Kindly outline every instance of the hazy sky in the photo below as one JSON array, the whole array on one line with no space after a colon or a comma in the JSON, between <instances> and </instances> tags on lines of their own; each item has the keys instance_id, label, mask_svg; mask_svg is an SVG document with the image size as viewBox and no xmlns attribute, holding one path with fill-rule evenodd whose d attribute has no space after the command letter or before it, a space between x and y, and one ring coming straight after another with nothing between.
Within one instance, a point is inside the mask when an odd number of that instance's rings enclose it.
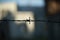
<instances>
[{"instance_id":1,"label":"hazy sky","mask_svg":"<svg viewBox=\"0 0 60 40\"><path fill-rule=\"evenodd\" d=\"M44 0L0 0L0 2L16 2L18 5L23 6L44 6L45 5Z\"/></svg>"}]
</instances>

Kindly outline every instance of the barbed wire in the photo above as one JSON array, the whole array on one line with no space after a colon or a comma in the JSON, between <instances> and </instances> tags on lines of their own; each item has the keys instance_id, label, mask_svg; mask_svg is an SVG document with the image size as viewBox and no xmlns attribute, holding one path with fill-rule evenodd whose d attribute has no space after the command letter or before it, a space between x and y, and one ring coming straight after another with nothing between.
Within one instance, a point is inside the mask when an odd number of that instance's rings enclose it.
<instances>
[{"instance_id":1,"label":"barbed wire","mask_svg":"<svg viewBox=\"0 0 60 40\"><path fill-rule=\"evenodd\" d=\"M1 21L13 21L24 22L29 22L30 25L30 22L44 22L55 23L60 23L59 21L53 21L47 20L49 21L45 20L35 20L28 19L24 20L0 20Z\"/></svg>"}]
</instances>

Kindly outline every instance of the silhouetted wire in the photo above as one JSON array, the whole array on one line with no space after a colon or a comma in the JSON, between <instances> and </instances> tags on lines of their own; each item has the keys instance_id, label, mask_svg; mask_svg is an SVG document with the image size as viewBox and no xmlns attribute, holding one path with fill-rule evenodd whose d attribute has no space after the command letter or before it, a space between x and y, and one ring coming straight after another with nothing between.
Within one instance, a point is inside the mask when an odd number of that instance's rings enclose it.
<instances>
[{"instance_id":1,"label":"silhouetted wire","mask_svg":"<svg viewBox=\"0 0 60 40\"><path fill-rule=\"evenodd\" d=\"M0 20L1 21L17 21L21 22L19 21L30 22L45 22L56 23L60 23L59 21L52 21L40 20L32 20L28 19L30 20Z\"/></svg>"}]
</instances>

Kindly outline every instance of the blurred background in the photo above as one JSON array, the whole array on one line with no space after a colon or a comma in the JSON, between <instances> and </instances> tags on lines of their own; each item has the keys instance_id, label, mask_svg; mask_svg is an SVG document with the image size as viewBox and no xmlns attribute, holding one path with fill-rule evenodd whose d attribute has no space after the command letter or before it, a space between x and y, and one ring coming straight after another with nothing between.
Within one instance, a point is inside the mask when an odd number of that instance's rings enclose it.
<instances>
[{"instance_id":1,"label":"blurred background","mask_svg":"<svg viewBox=\"0 0 60 40\"><path fill-rule=\"evenodd\" d=\"M30 22L18 21L0 21L0 33L1 31L0 35L0 39L3 40L59 40L59 36L57 36L58 32L57 34L58 30L57 30L59 26L58 27L58 22L57 24L55 23L56 24L50 23L47 22L51 20L48 19L55 20L57 19L52 19L57 17L55 16L49 16L54 14L53 13L56 11L54 8L57 8L53 6L51 10L49 10L50 6L52 6L52 5L49 4L46 0L0 0L0 20L27 20L25 19L29 20L29 16L31 20L45 20L46 22L41 21L43 22L40 21L36 22L37 21L32 22L28 23ZM47 6L46 3L48 4L48 9L49 11L47 11L46 6ZM53 5L55 5L56 6L52 1L51 1ZM52 26L52 25L56 25L57 26ZM59 19L59 15L57 18ZM48 12L48 17L47 15ZM54 9L55 11L53 11Z\"/></svg>"}]
</instances>

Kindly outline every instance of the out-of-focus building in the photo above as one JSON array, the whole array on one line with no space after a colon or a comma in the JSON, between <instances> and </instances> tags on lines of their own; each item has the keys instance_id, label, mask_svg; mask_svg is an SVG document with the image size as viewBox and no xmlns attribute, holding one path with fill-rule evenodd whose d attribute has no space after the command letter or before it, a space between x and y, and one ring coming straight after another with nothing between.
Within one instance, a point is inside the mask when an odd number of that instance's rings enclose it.
<instances>
[{"instance_id":1,"label":"out-of-focus building","mask_svg":"<svg viewBox=\"0 0 60 40\"><path fill-rule=\"evenodd\" d=\"M6 17L6 19L8 19L11 20L12 19L12 20L25 20L28 19L29 20L29 16L31 18L31 20L34 20L34 15L33 12L23 11L22 12L20 11L20 12L17 11L17 6L16 3L13 3L13 2L0 3L0 20L3 20L3 18L5 18ZM11 22L9 21L9 31L10 32L9 35L12 38L26 37L28 38L33 36L34 30L35 29L35 25L34 22L30 22L30 25L29 22L23 23L23 22L16 22L14 21L14 22ZM27 30L26 34L24 31ZM24 30L24 28L28 28ZM8 13L8 10L10 13ZM23 25L22 27L21 25ZM19 29L17 29L18 27ZM24 24L26 24L24 25ZM25 26L26 25L26 27ZM20 31L18 32L18 31ZM7 16L7 17L6 16ZM12 16L13 16L13 17ZM20 34L19 33L20 33Z\"/></svg>"}]
</instances>

